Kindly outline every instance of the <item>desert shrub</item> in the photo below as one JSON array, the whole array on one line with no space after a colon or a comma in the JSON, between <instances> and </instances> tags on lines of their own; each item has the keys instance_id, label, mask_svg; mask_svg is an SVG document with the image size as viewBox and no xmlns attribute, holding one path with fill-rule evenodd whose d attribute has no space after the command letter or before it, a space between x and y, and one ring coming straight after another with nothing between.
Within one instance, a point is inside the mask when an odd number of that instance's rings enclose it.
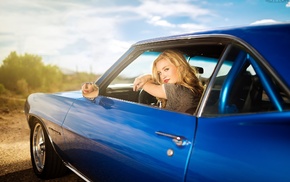
<instances>
[{"instance_id":1,"label":"desert shrub","mask_svg":"<svg viewBox=\"0 0 290 182\"><path fill-rule=\"evenodd\" d=\"M4 85L0 83L0 95L4 94L6 89L5 90L5 86Z\"/></svg>"},{"instance_id":2,"label":"desert shrub","mask_svg":"<svg viewBox=\"0 0 290 182\"><path fill-rule=\"evenodd\" d=\"M26 80L25 79L21 79L17 81L16 84L17 88L16 86L16 92L19 94L23 95L27 95L28 91L28 84Z\"/></svg>"}]
</instances>

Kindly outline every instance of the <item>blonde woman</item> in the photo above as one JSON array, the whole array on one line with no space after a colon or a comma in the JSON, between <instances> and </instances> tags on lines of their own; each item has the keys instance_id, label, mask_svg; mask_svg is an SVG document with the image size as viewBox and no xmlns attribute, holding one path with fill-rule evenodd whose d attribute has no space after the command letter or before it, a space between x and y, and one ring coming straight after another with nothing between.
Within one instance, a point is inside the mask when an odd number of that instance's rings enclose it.
<instances>
[{"instance_id":1,"label":"blonde woman","mask_svg":"<svg viewBox=\"0 0 290 182\"><path fill-rule=\"evenodd\" d=\"M156 97L161 103L162 108L174 111L188 113L192 114L195 111L199 101L204 89L202 84L197 76L196 70L192 68L186 60L184 56L181 52L173 50L166 50L160 54L153 64L152 71L152 75L143 75L136 78L134 82L133 90L135 91L143 89L150 94Z\"/></svg>"}]
</instances>

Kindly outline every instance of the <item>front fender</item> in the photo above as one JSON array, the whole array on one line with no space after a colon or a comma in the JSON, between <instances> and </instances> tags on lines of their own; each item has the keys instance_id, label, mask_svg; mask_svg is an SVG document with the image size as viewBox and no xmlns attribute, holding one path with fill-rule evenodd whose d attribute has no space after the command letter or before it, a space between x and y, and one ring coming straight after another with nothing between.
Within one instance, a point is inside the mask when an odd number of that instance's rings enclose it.
<instances>
[{"instance_id":1,"label":"front fender","mask_svg":"<svg viewBox=\"0 0 290 182\"><path fill-rule=\"evenodd\" d=\"M31 128L33 124L36 120L40 122L43 126L46 132L49 137L50 142L57 153L57 151L61 151L61 148L64 148L65 143L62 129L62 125L65 118L71 106L75 100L75 97L71 97L65 96L61 94L54 94L34 93L29 96L26 101L24 109L27 121L30 128Z\"/></svg>"}]
</instances>

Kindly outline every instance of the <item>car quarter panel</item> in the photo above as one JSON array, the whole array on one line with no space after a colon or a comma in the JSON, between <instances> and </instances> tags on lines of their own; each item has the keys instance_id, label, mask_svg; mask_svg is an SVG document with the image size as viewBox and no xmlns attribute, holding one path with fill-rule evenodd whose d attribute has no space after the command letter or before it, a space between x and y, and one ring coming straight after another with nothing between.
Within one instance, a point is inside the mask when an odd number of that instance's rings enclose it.
<instances>
[{"instance_id":1,"label":"car quarter panel","mask_svg":"<svg viewBox=\"0 0 290 182\"><path fill-rule=\"evenodd\" d=\"M198 127L195 144L190 160L186 181L246 181L251 182L262 181L266 182L279 181L290 181L290 131L290 111L286 112L277 112L258 114L253 114L230 116L223 116L211 118L207 118L203 117L198 119Z\"/></svg>"},{"instance_id":2,"label":"car quarter panel","mask_svg":"<svg viewBox=\"0 0 290 182\"><path fill-rule=\"evenodd\" d=\"M94 103L86 99L75 102L68 114L63 125L67 147L64 151L68 158L68 162L91 180L112 181L130 181L138 179L138 181L183 181L188 158L192 145L195 128L196 118L190 115L177 113L147 106L106 97L99 96ZM171 137L158 135L157 131L178 136L183 139L182 146L177 146Z\"/></svg>"},{"instance_id":3,"label":"car quarter panel","mask_svg":"<svg viewBox=\"0 0 290 182\"><path fill-rule=\"evenodd\" d=\"M286 24L280 25L279 24L272 26L258 26L254 28L242 29L242 31L237 35L245 41L250 45L256 49L256 51L268 62L261 62L266 68L269 65L275 70L276 74L280 76L280 79L283 79L283 82L287 84L288 87L290 87L290 80L286 78L288 78L290 66L290 56L288 52L290 45L290 38L289 34L290 30L290 24ZM284 64L287 63L289 64Z\"/></svg>"}]
</instances>

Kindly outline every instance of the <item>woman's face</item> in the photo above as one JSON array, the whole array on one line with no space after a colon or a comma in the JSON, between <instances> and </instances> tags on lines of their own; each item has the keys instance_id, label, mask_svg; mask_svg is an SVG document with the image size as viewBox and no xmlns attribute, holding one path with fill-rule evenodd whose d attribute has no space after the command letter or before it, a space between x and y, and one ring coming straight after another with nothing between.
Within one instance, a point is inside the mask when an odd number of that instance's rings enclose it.
<instances>
[{"instance_id":1,"label":"woman's face","mask_svg":"<svg viewBox=\"0 0 290 182\"><path fill-rule=\"evenodd\" d=\"M178 81L178 70L176 66L167 59L165 58L160 60L156 63L156 69L162 83L177 83Z\"/></svg>"}]
</instances>

